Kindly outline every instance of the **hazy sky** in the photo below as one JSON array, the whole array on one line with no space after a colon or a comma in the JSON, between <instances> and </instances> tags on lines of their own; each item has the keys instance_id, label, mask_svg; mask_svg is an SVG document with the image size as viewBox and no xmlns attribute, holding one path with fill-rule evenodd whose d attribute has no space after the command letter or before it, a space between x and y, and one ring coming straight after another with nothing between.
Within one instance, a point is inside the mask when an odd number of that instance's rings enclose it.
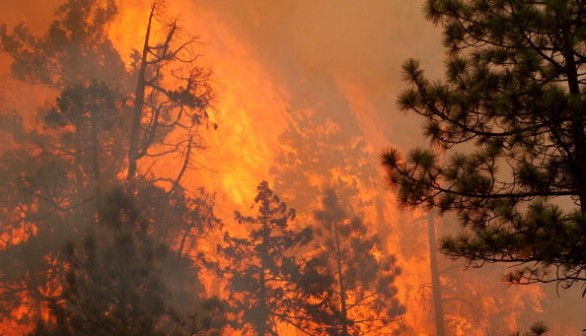
<instances>
[{"instance_id":1,"label":"hazy sky","mask_svg":"<svg viewBox=\"0 0 586 336\"><path fill-rule=\"evenodd\" d=\"M306 93L327 91L334 83L330 80L334 77L346 79L360 86L376 109L376 122L387 138L395 144L420 133L420 127L410 119L406 126L404 116L398 113L395 102L397 95L404 86L401 80L401 64L409 57L420 59L432 77L440 75L443 53L441 46L441 33L434 25L426 21L422 13L423 1L383 0L357 1L352 0L308 1L287 0L277 1L267 0L245 1L223 0L205 0L197 2L217 13L248 41L254 44L263 62L275 74L294 92L298 92L297 101L303 101ZM396 116L401 116L401 124L395 121Z\"/></svg>"}]
</instances>

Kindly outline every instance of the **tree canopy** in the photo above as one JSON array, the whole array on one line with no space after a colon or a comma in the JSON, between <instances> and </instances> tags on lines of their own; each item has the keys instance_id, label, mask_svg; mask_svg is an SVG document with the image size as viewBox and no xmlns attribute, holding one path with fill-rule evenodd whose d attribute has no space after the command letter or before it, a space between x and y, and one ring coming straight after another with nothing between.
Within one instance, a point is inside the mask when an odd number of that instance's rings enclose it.
<instances>
[{"instance_id":1,"label":"tree canopy","mask_svg":"<svg viewBox=\"0 0 586 336\"><path fill-rule=\"evenodd\" d=\"M395 148L383 154L382 161L388 171L391 184L397 186L398 196L404 206L426 205L444 212L455 213L463 228L460 233L443 239L442 250L449 256L466 258L474 267L489 262L504 262L518 265L507 277L514 283L559 282L566 286L586 281L586 173L586 101L583 94L586 77L585 71L586 5L583 1L556 0L542 1L499 0L427 0L425 8L427 19L442 27L447 55L444 80L433 81L426 77L418 61L411 59L403 64L404 78L410 87L401 94L398 101L401 109L414 112L426 118L424 134L431 140L431 148L411 150L404 158Z\"/></svg>"},{"instance_id":2,"label":"tree canopy","mask_svg":"<svg viewBox=\"0 0 586 336\"><path fill-rule=\"evenodd\" d=\"M295 294L298 290L296 281L299 277L301 262L294 254L311 241L312 234L309 228L297 231L290 228L290 223L295 217L295 210L289 208L269 187L268 183L264 181L258 184L254 207L258 213L254 216L246 216L236 211L236 221L243 226L248 234L242 238L226 232L224 245L218 249L227 262L220 264L219 273L228 278L229 304L236 316L232 320L234 325L246 335L279 335L279 323L290 323L296 326L296 319L299 303L295 298Z\"/></svg>"},{"instance_id":3,"label":"tree canopy","mask_svg":"<svg viewBox=\"0 0 586 336\"><path fill-rule=\"evenodd\" d=\"M0 26L0 50L11 56L13 76L28 83L42 85L55 93L56 100L37 110L35 127L27 126L18 111L0 111L0 135L13 143L0 151L0 185L4 191L0 198L0 230L5 239L0 246L0 316L24 327L37 320L49 324L35 332L53 333L53 322L65 321L70 334L97 333L86 327L88 323L129 325L124 317L106 321L94 317L114 316L116 309L133 309L152 321L129 329L123 332L146 334L160 330L159 317L166 314L163 324L174 324L178 334L192 334L212 330L192 328L193 316L157 311L156 303L166 307L165 301L180 297L184 302L204 295L195 261L189 258L202 236L220 224L213 211L213 196L202 190L198 193L184 189L181 180L186 171L193 166L192 150L203 148L200 126L206 122L212 94L208 81L210 72L196 64L192 38L182 41L176 21L164 26L164 37L160 41L147 33L151 28L162 23L162 2L154 1L144 27L146 33L142 53L137 51L130 57L134 61L128 68L108 38L107 29L118 11L113 0L67 0L56 10L54 20L45 34L36 37L22 24L9 31L5 25ZM142 210L137 219L103 220L104 208L112 204L110 195L121 189L118 205L127 205L124 209L109 209L115 213ZM136 293L129 289L117 297L103 294L127 280L128 287L140 287ZM107 226L130 222L143 227L121 233ZM156 171L156 163L163 158L166 164L176 160L175 169L167 169L169 176ZM126 305L112 302L128 296L144 296ZM79 311L87 313L79 329ZM190 304L208 304L202 300L191 300ZM13 315L25 306L27 314ZM179 291L171 296L165 287ZM113 329L106 328L99 331L111 334ZM121 269L128 269L126 279Z\"/></svg>"},{"instance_id":4,"label":"tree canopy","mask_svg":"<svg viewBox=\"0 0 586 336\"><path fill-rule=\"evenodd\" d=\"M82 231L85 238L67 242L59 256L66 266L59 279L60 294L48 298L48 310L54 318L48 321L38 320L33 335L189 335L214 335L211 331L218 327L221 320L221 305L218 300L203 300L205 293L198 278L197 269L189 258L176 253L170 245L152 234L153 226L135 207L133 200L120 188L106 195L99 213L100 219L98 224Z\"/></svg>"},{"instance_id":5,"label":"tree canopy","mask_svg":"<svg viewBox=\"0 0 586 336\"><path fill-rule=\"evenodd\" d=\"M315 212L315 241L317 253L309 260L305 268L307 282L312 281L315 285L302 287L301 291L309 287L307 310L316 323L312 333L344 336L355 335L393 335L399 333L402 327L401 317L405 312L405 308L396 297L398 290L394 282L402 271L397 265L395 256L386 253L377 234L372 232L364 221L358 217L349 215L340 203L334 190L326 188L322 201L322 208ZM316 291L313 287L323 286L323 291ZM312 274L319 275L311 278Z\"/></svg>"}]
</instances>

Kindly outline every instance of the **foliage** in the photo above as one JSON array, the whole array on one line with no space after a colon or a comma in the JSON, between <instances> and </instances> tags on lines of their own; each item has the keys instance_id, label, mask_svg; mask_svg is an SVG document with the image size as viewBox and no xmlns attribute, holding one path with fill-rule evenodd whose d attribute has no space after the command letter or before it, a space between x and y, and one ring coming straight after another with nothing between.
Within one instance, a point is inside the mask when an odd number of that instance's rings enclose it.
<instances>
[{"instance_id":1,"label":"foliage","mask_svg":"<svg viewBox=\"0 0 586 336\"><path fill-rule=\"evenodd\" d=\"M582 1L452 0L428 0L425 9L428 19L444 28L444 44L448 50L445 81L429 81L417 61L409 60L403 66L405 80L412 86L399 97L399 106L425 117L425 134L434 143L431 149L414 149L404 159L395 148L383 154L383 163L388 170L391 183L398 186L398 196L402 204L410 206L426 205L457 214L464 228L459 235L443 238L442 249L448 256L465 258L475 267L487 262L504 262L519 265L507 278L515 283L560 281L565 287L586 280L584 245L586 234L584 221L586 210L586 172L585 104L583 96L584 74L585 5Z\"/></svg>"},{"instance_id":2,"label":"foliage","mask_svg":"<svg viewBox=\"0 0 586 336\"><path fill-rule=\"evenodd\" d=\"M55 11L55 19L44 36L37 37L22 23L13 28L12 34L8 33L6 25L0 26L0 40L3 51L9 54L15 60L12 64L12 72L15 78L29 82L47 85L59 89L63 86L81 84L91 80L113 84L119 82L120 75L125 73L124 64L107 35L106 27L112 21L118 10L114 0L68 0Z\"/></svg>"},{"instance_id":3,"label":"foliage","mask_svg":"<svg viewBox=\"0 0 586 336\"><path fill-rule=\"evenodd\" d=\"M314 229L317 253L308 263L306 269L314 271L305 273L306 282L313 282L315 287L324 286L323 290L317 291L309 287L311 292L307 293L306 305L314 323L312 334L322 334L348 336L353 335L395 335L401 328L400 318L406 310L396 298L397 290L394 283L401 270L396 264L394 256L386 254L376 234L371 233L360 218L350 218L342 208L334 191L327 189L322 200L322 209L315 212L316 225ZM319 276L312 279L311 274ZM305 291L303 285L300 291ZM330 281L323 281L327 277Z\"/></svg>"},{"instance_id":4,"label":"foliage","mask_svg":"<svg viewBox=\"0 0 586 336\"><path fill-rule=\"evenodd\" d=\"M536 322L531 326L529 331L521 335L526 336L538 336L548 334L546 333L550 330L549 329L544 323L540 322ZM510 336L522 336L520 335L522 334L518 332L514 332L510 334L512 335Z\"/></svg>"},{"instance_id":5,"label":"foliage","mask_svg":"<svg viewBox=\"0 0 586 336\"><path fill-rule=\"evenodd\" d=\"M69 243L62 252L65 266L59 295L50 298L49 308L55 321L47 323L42 320L32 334L41 335L57 332L62 335L187 335L208 334L216 320L215 315L221 313L221 307L214 304L206 304L202 298L203 288L197 281L197 271L190 260L175 253L166 243L157 241L152 226L136 209L131 200L121 189L111 192L104 202L98 226L87 229L83 241Z\"/></svg>"},{"instance_id":6,"label":"foliage","mask_svg":"<svg viewBox=\"0 0 586 336\"><path fill-rule=\"evenodd\" d=\"M13 59L12 70L14 77L29 83L41 84L60 91L92 85L104 85L119 95L118 112L108 118L118 118L115 128L122 128L126 135L118 140L126 151L128 163L127 180L150 171L139 171L138 160L149 157L152 171L156 158L167 157L182 160L184 168L171 177L165 177L158 181L176 186L191 163L191 150L204 147L204 143L198 131L202 125L210 126L209 111L214 95L209 83L212 71L197 64L196 38L182 38L176 20L168 24L163 21L163 2L154 0L145 28L145 39L141 50L134 50L130 57L128 69L107 35L107 29L114 19L117 12L115 0L68 0L55 11L55 19L46 34L40 37L34 36L24 24L17 25L10 33L5 25L0 26L0 48ZM156 39L151 32L158 25L165 26L163 39ZM178 129L182 130L169 139L169 134Z\"/></svg>"},{"instance_id":7,"label":"foliage","mask_svg":"<svg viewBox=\"0 0 586 336\"><path fill-rule=\"evenodd\" d=\"M278 335L278 322L296 324L292 317L299 308L297 301L292 297L296 292L295 279L299 278L301 264L295 255L295 251L309 243L311 238L311 230L305 229L296 232L290 228L290 223L295 217L295 210L289 209L269 187L267 182L261 182L257 188L258 193L255 199L256 216L245 216L236 211L236 220L247 233L243 239L226 232L224 245L218 248L225 261L220 266L219 273L228 279L229 303L231 310L234 314L233 324L246 334L263 335Z\"/></svg>"},{"instance_id":8,"label":"foliage","mask_svg":"<svg viewBox=\"0 0 586 336\"><path fill-rule=\"evenodd\" d=\"M37 331L55 332L46 323L79 313L79 307L91 303L96 314L111 311L97 296L112 301L113 297L100 292L113 287L121 275L105 265L99 270L90 268L94 256L104 265L107 255L119 253L121 248L145 252L127 255L137 268L132 271L144 275L139 292L134 293L135 306L153 313L155 308L141 302L146 294L154 300L164 294L163 287L198 290L197 268L186 260L198 246L198 240L210 230L221 225L213 213L214 197L202 190L194 194L181 186L181 179L192 166L191 150L202 147L197 128L207 121L206 110L211 102L212 93L207 83L209 72L195 64L195 58L183 58L193 40L181 42L177 37L178 26L174 23L163 41L145 39L145 61L141 63L142 53L129 70L108 38L107 29L118 11L113 0L68 0L55 11L55 18L47 33L40 37L34 36L22 23L9 32L4 25L0 27L0 48L13 59L12 68L14 77L29 83L43 85L53 91L57 97L52 106L39 109L36 127L27 126L18 112L1 112L0 134L14 145L0 151L0 185L4 191L0 198L0 229L2 241L0 245L0 312L3 317L13 318L12 313L26 306L30 309L15 323L26 324L48 316L52 321L41 321ZM102 209L109 204L108 195L119 187L141 212L139 223L148 229L127 232L124 242L100 218ZM174 265L187 271L180 277L160 278L162 284L150 288L143 283L155 270L163 272ZM153 167L161 157L167 163L177 161L178 171L169 170L173 176L163 176ZM161 4L157 2L153 5L146 31L159 22L153 19ZM106 281L95 288L84 287L80 279L99 281ZM74 289L83 297L75 298L65 291ZM144 168L136 163L143 158L150 160ZM79 326L59 325L69 332ZM181 325L187 331L186 316L181 316ZM187 124L177 118L177 114L190 119ZM132 161L135 167L134 174L127 174ZM155 257L160 249L167 250L162 256ZM131 136L133 127L138 130L135 137Z\"/></svg>"}]
</instances>

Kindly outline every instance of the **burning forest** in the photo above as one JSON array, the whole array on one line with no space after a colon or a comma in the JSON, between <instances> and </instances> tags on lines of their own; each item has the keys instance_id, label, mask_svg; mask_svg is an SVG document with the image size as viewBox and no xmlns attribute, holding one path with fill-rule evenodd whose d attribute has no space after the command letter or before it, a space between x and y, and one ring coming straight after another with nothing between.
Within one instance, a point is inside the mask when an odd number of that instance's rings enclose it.
<instances>
[{"instance_id":1,"label":"burning forest","mask_svg":"<svg viewBox=\"0 0 586 336\"><path fill-rule=\"evenodd\" d=\"M384 0L307 2L292 0L52 0L0 2L0 186L0 335L337 335L341 336L376 335L582 335L584 310L586 219L586 102L581 92L584 88L586 5L579 1Z\"/></svg>"}]
</instances>

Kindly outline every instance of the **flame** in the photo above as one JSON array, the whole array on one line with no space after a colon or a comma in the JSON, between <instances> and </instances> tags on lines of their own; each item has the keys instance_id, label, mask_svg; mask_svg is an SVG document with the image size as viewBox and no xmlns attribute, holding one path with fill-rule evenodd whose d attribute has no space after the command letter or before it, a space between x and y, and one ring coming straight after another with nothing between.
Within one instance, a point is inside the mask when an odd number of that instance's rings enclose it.
<instances>
[{"instance_id":1,"label":"flame","mask_svg":"<svg viewBox=\"0 0 586 336\"><path fill-rule=\"evenodd\" d=\"M496 325L504 323L506 328L497 332L506 333L519 329L519 323L522 319L522 313L529 311L536 315L544 311L540 303L544 296L542 288L538 286L530 286L510 288L501 281L486 283L486 274L471 272L452 272L441 275L446 326L448 335L484 335ZM406 319L411 332L416 335L426 335L435 334L435 327L433 321L433 306L431 302L431 292L430 267L427 231L425 221L427 214L421 211L403 212L397 217L398 210L394 201L385 195L385 191L379 188L377 197L384 200L385 225L391 226L386 231L387 247L390 252L398 256L403 272L398 279L399 294L408 311ZM352 80L341 74L336 77L336 83L349 106L356 116L369 143L378 153L383 148L390 145L377 117L376 110L371 98L366 93L368 88L358 82ZM488 271L484 270L490 277L498 279L506 271L506 267L495 267ZM453 305L466 297L473 297L481 303L472 307L470 303ZM440 261L444 268L454 267L454 263L444 258ZM491 321L488 316L499 316L503 321ZM384 178L381 173L380 180ZM378 229L384 232L383 228Z\"/></svg>"},{"instance_id":2,"label":"flame","mask_svg":"<svg viewBox=\"0 0 586 336\"><path fill-rule=\"evenodd\" d=\"M218 96L210 113L219 126L217 130L203 130L207 149L195 154L194 169L183 180L184 187L191 191L201 186L217 194L218 215L229 224L234 210L248 208L255 196L255 188L259 181L272 179L271 170L276 153L290 145L279 143L279 138L291 123L291 113L313 115L320 108L319 103L301 110L293 110L295 96L287 85L268 69L250 41L242 34L237 34L222 15L192 1L169 0L166 5L166 16L170 18L178 16L180 25L184 31L198 33L201 50L200 61L214 70L213 84ZM377 182L373 185L341 166L323 167L326 173L308 170L300 171L309 187L320 188L333 178L355 186L360 190L355 211L364 213L365 221L374 225L386 242L387 252L397 256L402 273L398 278L399 299L407 308L405 335L435 335L431 297L428 240L426 233L423 211L399 211L390 192L383 187L384 177L379 168ZM444 293L445 321L451 335L484 335L485 331L499 324L506 324L505 333L518 328L525 312L535 314L543 311L541 304L545 293L539 286L507 288L504 284L485 280L489 277L493 279L503 272L503 268L495 268L484 273L447 271L440 276ZM366 141L364 155L357 164L378 167L378 152L391 144L377 117L376 104L368 94L369 88L353 80L348 75L332 71L336 89L357 121L361 133L348 141L350 146L360 141ZM120 0L120 14L110 28L109 35L124 58L142 45L151 2L140 0ZM20 106L25 111L34 111L35 107L51 100L55 93L48 90L30 86L8 79L6 71L1 72L4 87L0 95L1 107ZM0 334L26 333L32 329L31 324L23 327L16 322L29 313L34 304L24 298L25 304L12 311L10 318L0 322ZM0 237L0 249L24 241L36 232L33 224L28 223L15 232L1 232ZM337 121L328 119L316 130L325 136L342 132L342 127ZM203 277L209 292L223 292L223 285L215 283L210 274ZM306 201L307 213L317 206L319 195L309 195ZM455 266L444 258L441 262L443 269ZM295 335L293 331L282 325L283 335ZM30 114L26 116L30 127L35 123ZM167 164L172 169L181 163L171 161ZM224 335L238 335L237 331L227 330ZM154 31L155 39L162 36L163 31ZM211 253L211 245L202 247ZM25 91L31 94L21 95L18 91ZM255 20L263 20L259 13Z\"/></svg>"},{"instance_id":3,"label":"flame","mask_svg":"<svg viewBox=\"0 0 586 336\"><path fill-rule=\"evenodd\" d=\"M185 188L202 186L217 194L218 214L229 223L234 209L247 209L255 195L255 187L260 180L271 180L271 169L275 153L287 145L279 144L278 138L289 125L294 96L285 85L272 75L252 48L253 44L223 21L222 15L191 2L168 1L166 9L169 18L179 14L180 24L185 31L196 32L201 40L201 61L214 70L214 88L219 93L213 109L213 115L219 126L217 130L206 131L206 150L197 154L197 169L184 177ZM344 167L328 167L329 176L311 171L302 171L309 186L320 187L332 179L338 179L358 186L362 206L355 210L364 214L367 222L374 223L384 236L389 253L397 255L403 272L398 279L399 298L407 307L406 323L409 335L434 335L433 309L427 287L430 282L429 259L425 224L418 220L426 214L419 212L399 212L389 192L382 187L383 175L381 171L378 186L370 186L358 177L349 174ZM378 166L378 152L390 144L376 117L376 108L367 93L368 89L344 75L333 73L339 92L358 121L362 136L352 141L366 140L365 164ZM516 329L520 312L528 308L524 301L533 302L533 310L538 311L542 294L538 287L526 287L511 293L491 294L496 288L486 285L481 285L475 288L457 288L452 291L464 291L463 296L471 294L465 291L474 291L486 316L502 312L504 300L511 300L504 318L510 331ZM142 43L143 26L137 23L146 22L149 5L137 0L122 0L119 4L121 11L117 22L111 26L110 36L124 56ZM446 304L446 324L453 335L482 335L490 321L485 317L472 316L465 305L450 305ZM319 132L325 136L341 131L340 124L328 119L320 127ZM305 204L309 209L317 207L319 195L312 195ZM455 280L442 275L442 284L449 289ZM315 106L299 113L313 114ZM458 277L475 277L469 272Z\"/></svg>"},{"instance_id":4,"label":"flame","mask_svg":"<svg viewBox=\"0 0 586 336\"><path fill-rule=\"evenodd\" d=\"M197 153L195 166L196 170L185 178L184 184L186 188L203 186L218 195L218 203L225 214L231 214L235 207L247 206L255 196L255 188L260 180L268 179L272 156L278 146L277 139L287 125L288 96L275 84L273 79L244 41L236 37L215 13L200 8L193 2L167 2L165 14L169 17L179 17L181 30L188 32L195 32L199 35L201 65L212 67L214 74L212 83L219 97L210 111L214 120L219 126L217 130L205 130L207 150ZM119 3L120 11L119 18L110 30L110 36L123 55L130 54L133 48L141 45L144 38L143 28L146 23L150 4L141 1L125 0ZM138 34L128 34L134 30Z\"/></svg>"},{"instance_id":5,"label":"flame","mask_svg":"<svg viewBox=\"0 0 586 336\"><path fill-rule=\"evenodd\" d=\"M378 225L387 226L386 230L381 227L377 229L385 231L386 245L389 252L399 257L399 265L402 270L401 276L397 279L399 290L399 298L407 308L406 323L412 335L429 335L435 333L432 319L432 308L429 297L423 297L422 286L430 281L429 260L425 243L425 238L421 233L426 232L425 225L417 218L426 218L425 214L419 211L412 213L404 213L397 217L398 208L387 190L379 187L374 197L379 198L384 205L383 209L385 221ZM375 116L375 108L365 92L365 88L358 83L339 75L335 80L350 108L356 116L364 133L368 138L368 142L371 147L376 147L377 152L390 144L378 125ZM384 175L380 172L379 181L384 181ZM417 233L413 232L413 227L418 227ZM376 162L376 157L371 164Z\"/></svg>"}]
</instances>

